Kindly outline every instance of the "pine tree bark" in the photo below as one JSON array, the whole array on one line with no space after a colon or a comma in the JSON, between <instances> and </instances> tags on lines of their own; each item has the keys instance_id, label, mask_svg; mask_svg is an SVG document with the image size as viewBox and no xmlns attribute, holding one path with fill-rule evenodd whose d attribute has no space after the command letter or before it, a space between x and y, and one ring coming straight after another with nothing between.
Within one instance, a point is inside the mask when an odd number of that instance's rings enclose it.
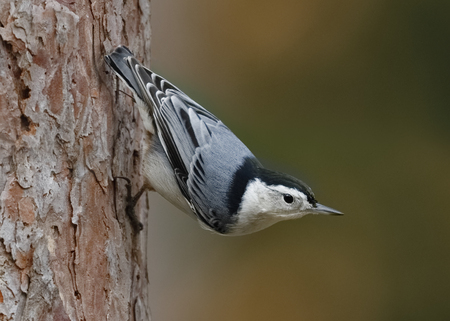
<instances>
[{"instance_id":1,"label":"pine tree bark","mask_svg":"<svg viewBox=\"0 0 450 321\"><path fill-rule=\"evenodd\" d=\"M150 57L150 0L109 1L105 0L13 0L0 3L0 320L149 320L147 289L146 227L145 202L141 200L136 211L145 229L139 233L135 233L125 212L125 182L112 179L118 175L132 179L134 193L142 182L139 175L141 142L143 137L142 126L130 98L119 93L116 82L103 62L103 56L120 44L128 45L147 65Z\"/></svg>"}]
</instances>

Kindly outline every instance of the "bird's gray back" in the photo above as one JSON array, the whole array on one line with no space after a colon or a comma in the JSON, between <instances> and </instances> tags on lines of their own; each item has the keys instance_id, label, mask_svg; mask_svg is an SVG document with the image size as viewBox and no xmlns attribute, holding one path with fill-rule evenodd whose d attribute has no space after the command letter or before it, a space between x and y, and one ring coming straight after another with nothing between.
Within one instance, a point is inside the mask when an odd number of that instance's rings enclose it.
<instances>
[{"instance_id":1,"label":"bird's gray back","mask_svg":"<svg viewBox=\"0 0 450 321\"><path fill-rule=\"evenodd\" d=\"M248 158L254 158L253 154L247 148L230 130L220 122L217 126L210 128L211 134L209 143L197 148L191 162L190 173L187 185L192 199L195 204L200 210L205 220L217 230L225 230L227 225L233 221L233 214L235 214L231 209L235 207L230 204L234 199L230 199L230 190L235 178L235 174Z\"/></svg>"}]
</instances>

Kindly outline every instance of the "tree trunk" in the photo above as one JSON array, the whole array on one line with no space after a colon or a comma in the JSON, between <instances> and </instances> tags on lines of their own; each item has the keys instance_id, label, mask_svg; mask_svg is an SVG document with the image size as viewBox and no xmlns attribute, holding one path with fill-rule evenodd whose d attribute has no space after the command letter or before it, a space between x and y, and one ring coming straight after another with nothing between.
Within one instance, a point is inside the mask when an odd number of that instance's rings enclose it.
<instances>
[{"instance_id":1,"label":"tree trunk","mask_svg":"<svg viewBox=\"0 0 450 321\"><path fill-rule=\"evenodd\" d=\"M141 143L143 136L139 117L130 98L116 90L117 84L103 61L103 56L119 44L128 45L143 62L149 63L150 25L150 3L146 0L111 1L105 0L46 0L2 0L0 6L0 320L149 320L147 291L146 232L145 201L135 209L145 229L139 233L135 233L125 212L125 180L112 181L115 176L125 176L132 180L134 193L142 182L139 175Z\"/></svg>"}]
</instances>

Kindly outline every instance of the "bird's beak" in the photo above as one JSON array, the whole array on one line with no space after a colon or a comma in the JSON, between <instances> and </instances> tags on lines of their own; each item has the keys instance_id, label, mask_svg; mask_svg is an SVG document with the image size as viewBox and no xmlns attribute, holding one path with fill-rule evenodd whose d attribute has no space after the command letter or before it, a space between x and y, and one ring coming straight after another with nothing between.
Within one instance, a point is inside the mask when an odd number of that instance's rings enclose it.
<instances>
[{"instance_id":1,"label":"bird's beak","mask_svg":"<svg viewBox=\"0 0 450 321\"><path fill-rule=\"evenodd\" d=\"M314 214L320 214L337 215L343 215L343 213L332 208L325 206L321 204L318 203L311 209Z\"/></svg>"}]
</instances>

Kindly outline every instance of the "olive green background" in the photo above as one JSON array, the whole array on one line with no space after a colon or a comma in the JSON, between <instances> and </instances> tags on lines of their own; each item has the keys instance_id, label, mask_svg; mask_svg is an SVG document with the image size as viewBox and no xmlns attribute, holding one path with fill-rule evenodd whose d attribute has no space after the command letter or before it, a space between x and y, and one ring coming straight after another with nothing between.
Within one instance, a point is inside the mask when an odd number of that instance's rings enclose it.
<instances>
[{"instance_id":1,"label":"olive green background","mask_svg":"<svg viewBox=\"0 0 450 321\"><path fill-rule=\"evenodd\" d=\"M197 223L157 196L151 194L150 231L150 269L152 321L353 320L450 320L450 1L426 1L286 0L270 1L152 0L152 69L164 76L224 121L264 163L296 175L311 186L320 202L344 212L345 216L308 216L299 220L283 222L256 234L240 237L221 237L200 229Z\"/></svg>"}]
</instances>

